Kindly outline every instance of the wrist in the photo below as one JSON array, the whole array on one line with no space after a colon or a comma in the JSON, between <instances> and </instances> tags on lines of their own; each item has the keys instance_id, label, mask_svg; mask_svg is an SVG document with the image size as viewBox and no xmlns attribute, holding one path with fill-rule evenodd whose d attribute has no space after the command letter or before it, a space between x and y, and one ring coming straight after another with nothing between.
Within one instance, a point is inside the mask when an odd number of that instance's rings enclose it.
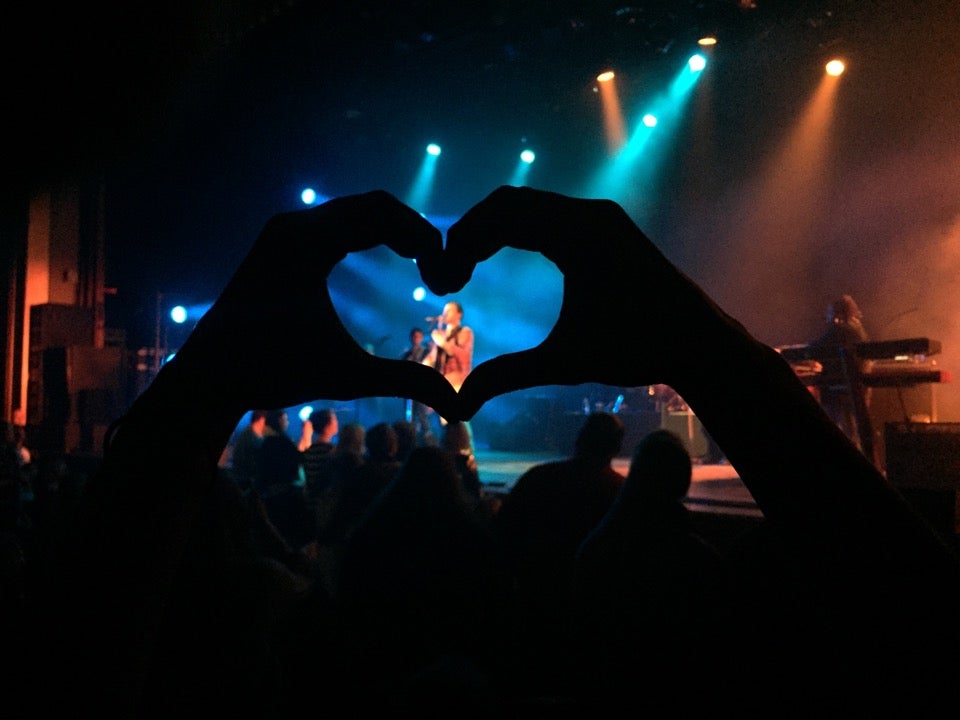
<instances>
[{"instance_id":1,"label":"wrist","mask_svg":"<svg viewBox=\"0 0 960 720\"><path fill-rule=\"evenodd\" d=\"M219 454L248 408L240 407L230 393L202 374L194 372L179 363L176 357L163 367L155 379L133 404L125 419L148 419L173 426L180 433L191 436L199 443L209 447L211 453Z\"/></svg>"}]
</instances>

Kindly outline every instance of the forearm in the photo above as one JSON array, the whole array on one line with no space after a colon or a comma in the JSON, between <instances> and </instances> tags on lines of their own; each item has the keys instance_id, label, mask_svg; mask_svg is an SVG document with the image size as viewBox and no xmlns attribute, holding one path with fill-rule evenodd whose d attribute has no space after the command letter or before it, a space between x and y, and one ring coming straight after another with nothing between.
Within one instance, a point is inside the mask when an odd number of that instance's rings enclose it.
<instances>
[{"instance_id":1,"label":"forearm","mask_svg":"<svg viewBox=\"0 0 960 720\"><path fill-rule=\"evenodd\" d=\"M862 476L877 483L883 480L879 473L833 424L778 353L743 333L731 332L715 347L715 352L704 355L702 366L689 373L686 381L677 381L675 387L734 466L767 517L781 521L804 518L823 512L824 492L839 502L853 501L844 495L850 488L850 476Z\"/></svg>"},{"instance_id":2,"label":"forearm","mask_svg":"<svg viewBox=\"0 0 960 720\"><path fill-rule=\"evenodd\" d=\"M191 534L216 477L218 457L239 417L222 403L198 389L171 366L166 367L116 427L98 472L86 483L75 533L63 557L62 591L75 599L76 611L70 633L76 634L64 650L79 666L91 661L96 648L102 648L95 671L111 675L117 695L105 693L94 701L125 712L137 702L139 685L147 668L157 633L162 625L169 594Z\"/></svg>"},{"instance_id":3,"label":"forearm","mask_svg":"<svg viewBox=\"0 0 960 720\"><path fill-rule=\"evenodd\" d=\"M949 572L941 577L955 577L956 567L950 564L943 545L923 524L876 468L832 422L780 355L734 325L727 325L713 341L716 352L700 357L698 368L686 370L687 381L675 386L735 467L767 519L787 529L797 548L816 557L874 563L874 569L893 581L925 573L923 558Z\"/></svg>"},{"instance_id":4,"label":"forearm","mask_svg":"<svg viewBox=\"0 0 960 720\"><path fill-rule=\"evenodd\" d=\"M89 512L98 516L98 534L111 527L115 527L116 537L103 536L105 541L133 544L150 557L154 552L156 564L176 563L195 515L216 474L218 461L231 433L242 415L231 398L219 394L199 376L173 362L165 367L117 425L109 441L101 468L86 500Z\"/></svg>"}]
</instances>

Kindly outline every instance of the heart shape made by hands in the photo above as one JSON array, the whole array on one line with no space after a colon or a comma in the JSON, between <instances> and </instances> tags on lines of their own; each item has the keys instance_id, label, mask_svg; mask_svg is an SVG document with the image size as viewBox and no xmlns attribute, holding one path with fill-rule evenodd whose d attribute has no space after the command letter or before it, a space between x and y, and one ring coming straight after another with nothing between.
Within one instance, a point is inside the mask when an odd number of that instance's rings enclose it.
<instances>
[{"instance_id":1,"label":"heart shape made by hands","mask_svg":"<svg viewBox=\"0 0 960 720\"><path fill-rule=\"evenodd\" d=\"M401 257L385 245L351 254L334 267L328 279L328 286L338 316L358 344L377 356L392 359L400 358L409 346L410 332L416 326L424 331L424 346L430 342L430 334L446 302L458 302L465 308L462 324L474 331L475 341L473 363L474 367L490 358L523 351L540 344L554 326L562 301L562 277L555 265L538 253L506 248L470 269L467 276L462 267L452 268L444 265L442 256L431 265L428 279L424 278L417 263ZM460 288L449 295L438 294L451 288Z\"/></svg>"},{"instance_id":2,"label":"heart shape made by hands","mask_svg":"<svg viewBox=\"0 0 960 720\"><path fill-rule=\"evenodd\" d=\"M506 249L525 251L553 265L562 279L562 292L555 321L541 342L531 339L532 347L508 352L476 362L457 393L439 381L431 368L411 368L407 362L368 358L354 337L353 364L368 368L362 378L355 373L353 387L369 396L410 395L435 408L437 403L467 419L487 401L508 392L551 385L573 386L587 382L626 387L670 382L687 364L686 359L700 352L702 342L722 342L729 324L726 318L691 280L670 263L620 206L607 200L579 199L539 190L504 186L494 191L450 227L444 244L438 234L432 238L422 217L412 218L413 211L379 195L372 196L373 201L386 201L386 214L348 216L362 232L355 249L374 248L384 243L404 258L415 258L422 280L438 298L454 297L475 277L482 265ZM485 304L498 297L511 303L500 317L532 314L534 306L517 298L528 290L512 270L498 273L498 283L505 283L483 294L473 311L465 307L464 324L482 325L471 312L482 312ZM656 339L655 352L649 343L639 343L625 336L625 323L642 312L646 334ZM378 276L377 284L395 291L395 285ZM415 318L435 315L437 311L423 314L415 311ZM496 328L494 335L501 333L496 319L488 325ZM341 320L342 331L351 333Z\"/></svg>"},{"instance_id":3,"label":"heart shape made by hands","mask_svg":"<svg viewBox=\"0 0 960 720\"><path fill-rule=\"evenodd\" d=\"M307 210L273 216L213 306L178 353L180 374L213 379L210 394L243 396L248 407L281 407L318 397L345 400L376 397L412 397L450 418L468 419L489 400L509 392L544 386L590 383L626 387L663 383L673 386L705 345L722 343L741 330L684 274L671 264L619 205L610 201L573 198L545 191L503 186L473 207L447 231L447 240L418 213L383 191L336 199ZM463 317L478 330L473 368L457 391L431 368L398 359L410 327L440 309L412 302L406 316L380 325L370 307L398 307L397 297L411 291L390 280L376 263L361 262L348 272L347 288L338 291L330 277L345 259L379 247L416 263L407 265L413 279L415 269L437 300L456 297L493 257L510 250L524 253L562 279L561 284L522 279L516 267L495 272L496 282L479 293ZM549 305L553 322L534 323L532 318L548 304L523 295L559 284L563 291ZM369 279L388 292L341 318L347 299L363 297L360 286ZM225 374L220 367L222 348L235 348L242 337L245 351L236 354ZM489 349L493 338L519 340L520 348ZM633 324L642 320L643 340L630 332ZM403 342L390 349L382 345L398 333ZM316 296L317 271L322 272L324 292ZM264 382L264 368L284 368Z\"/></svg>"},{"instance_id":4,"label":"heart shape made by hands","mask_svg":"<svg viewBox=\"0 0 960 720\"><path fill-rule=\"evenodd\" d=\"M373 397L412 397L448 417L468 419L489 400L509 392L552 385L572 386L587 383L627 387L670 382L708 342L723 342L731 325L695 284L667 260L619 205L610 201L574 198L544 191L503 186L473 207L448 230L446 241L421 215L383 191L336 199L305 211L274 216L205 319L193 354L199 364L215 363L216 343L229 347L244 333L252 349L236 359L233 374L218 377L219 383L245 393L247 404L269 406L320 397L348 400ZM562 282L523 279L515 266L494 272L495 282L480 291L465 312L463 322L476 328L474 365L457 391L433 369L398 359L411 326L439 312L441 299L452 299L482 274L487 262L511 250L528 255ZM371 308L399 308L398 297L410 292L370 261L347 266L349 281L339 292L330 277L343 261L373 248L410 260L410 289L418 284L414 269L439 302L428 310L412 301L405 317L381 322ZM549 305L550 318L537 325L532 318L549 303L524 298L525 293L562 286ZM350 313L347 298L363 298L361 283L387 290ZM261 382L262 370L281 361L287 372L273 374L268 385ZM657 339L655 346L630 333L631 324L642 317L644 337ZM319 299L313 292L316 268L323 272L325 291ZM516 340L520 346L490 349L494 338ZM304 338L294 351L277 355L293 336ZM251 317L270 317L249 332ZM384 344L397 334L400 341L390 349ZM281 299L264 307L263 297Z\"/></svg>"}]
</instances>

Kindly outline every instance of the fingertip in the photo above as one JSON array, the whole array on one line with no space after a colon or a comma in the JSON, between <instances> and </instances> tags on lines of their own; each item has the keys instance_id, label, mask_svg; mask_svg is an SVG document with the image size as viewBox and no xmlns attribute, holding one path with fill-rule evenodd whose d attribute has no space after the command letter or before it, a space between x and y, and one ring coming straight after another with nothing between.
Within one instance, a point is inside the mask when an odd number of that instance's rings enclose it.
<instances>
[{"instance_id":1,"label":"fingertip","mask_svg":"<svg viewBox=\"0 0 960 720\"><path fill-rule=\"evenodd\" d=\"M503 355L488 360L475 367L467 377L459 393L461 412L473 415L490 399L506 393L554 383L548 377L542 374L539 368L544 367L536 362L537 355L535 349L521 352Z\"/></svg>"},{"instance_id":2,"label":"fingertip","mask_svg":"<svg viewBox=\"0 0 960 720\"><path fill-rule=\"evenodd\" d=\"M467 260L459 261L443 251L439 246L432 246L427 252L418 254L416 260L421 277L426 285L438 296L443 296L460 290L471 280L476 263Z\"/></svg>"}]
</instances>

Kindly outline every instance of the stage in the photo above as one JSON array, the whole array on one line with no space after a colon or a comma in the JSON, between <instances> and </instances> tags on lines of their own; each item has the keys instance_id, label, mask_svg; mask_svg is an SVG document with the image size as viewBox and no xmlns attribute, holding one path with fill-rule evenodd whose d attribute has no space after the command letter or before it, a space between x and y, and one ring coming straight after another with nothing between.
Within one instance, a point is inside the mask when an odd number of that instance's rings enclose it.
<instances>
[{"instance_id":1,"label":"stage","mask_svg":"<svg viewBox=\"0 0 960 720\"><path fill-rule=\"evenodd\" d=\"M763 516L751 495L732 466L725 462L713 464L694 464L691 487L686 500L687 507L694 511L740 515L759 518ZM481 481L489 492L508 493L521 474L534 464L564 459L562 454L546 452L510 452L479 449L476 454ZM614 460L614 468L625 476L629 467L629 457L619 457Z\"/></svg>"},{"instance_id":2,"label":"stage","mask_svg":"<svg viewBox=\"0 0 960 720\"><path fill-rule=\"evenodd\" d=\"M685 503L691 514L696 529L718 549L725 550L741 536L762 521L763 515L733 467L725 463L694 463L692 481ZM535 464L563 459L568 456L555 452L513 452L478 449L476 453L481 482L488 492L507 494L521 474ZM616 470L625 476L629 467L629 457L617 457L613 464Z\"/></svg>"}]
</instances>

